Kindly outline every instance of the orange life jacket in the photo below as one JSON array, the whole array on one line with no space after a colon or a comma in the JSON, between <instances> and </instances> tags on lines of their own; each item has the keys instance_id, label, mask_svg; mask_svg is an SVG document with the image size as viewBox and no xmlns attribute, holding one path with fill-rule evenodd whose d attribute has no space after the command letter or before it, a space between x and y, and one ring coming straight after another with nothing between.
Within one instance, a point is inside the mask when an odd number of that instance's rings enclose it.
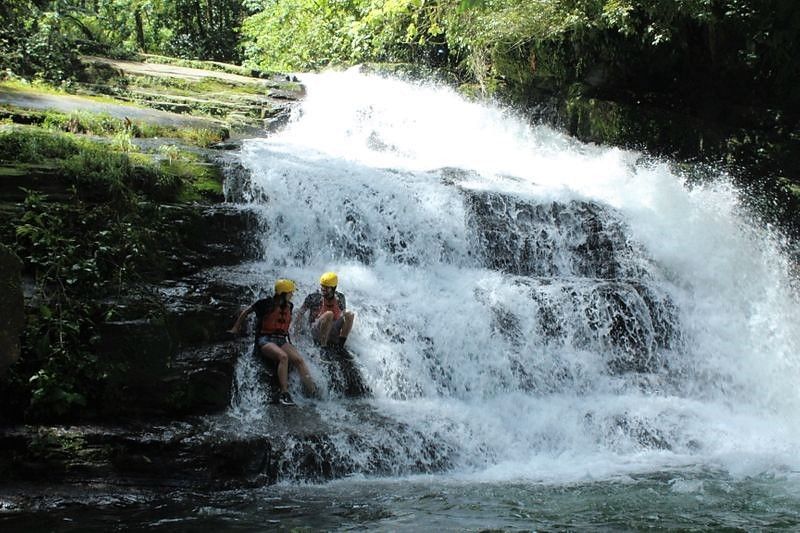
<instances>
[{"instance_id":1,"label":"orange life jacket","mask_svg":"<svg viewBox=\"0 0 800 533\"><path fill-rule=\"evenodd\" d=\"M338 320L341 316L342 312L339 305L338 298L334 297L329 300L322 298L322 302L320 306L316 317L318 317L325 312L330 311L333 313L333 321Z\"/></svg>"},{"instance_id":2,"label":"orange life jacket","mask_svg":"<svg viewBox=\"0 0 800 533\"><path fill-rule=\"evenodd\" d=\"M292 306L288 305L283 309L279 306L275 306L262 317L260 328L260 333L264 335L288 335L292 317Z\"/></svg>"}]
</instances>

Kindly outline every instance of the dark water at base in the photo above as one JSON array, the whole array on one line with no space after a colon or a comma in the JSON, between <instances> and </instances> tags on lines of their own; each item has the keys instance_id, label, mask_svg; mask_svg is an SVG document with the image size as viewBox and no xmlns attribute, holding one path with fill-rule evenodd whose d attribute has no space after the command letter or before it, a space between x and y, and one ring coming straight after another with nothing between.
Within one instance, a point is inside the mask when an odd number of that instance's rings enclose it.
<instances>
[{"instance_id":1,"label":"dark water at base","mask_svg":"<svg viewBox=\"0 0 800 533\"><path fill-rule=\"evenodd\" d=\"M82 495L54 493L25 501L8 496L14 491L5 491L0 499L0 530L5 531L319 531L375 530L386 531L580 530L726 530L731 531L800 530L800 486L797 475L734 479L723 476L667 472L660 474L609 481L555 485L523 483L481 483L456 481L439 478L402 480L344 480L325 485L283 486L210 493L178 492L159 494L132 491L84 490Z\"/></svg>"}]
</instances>

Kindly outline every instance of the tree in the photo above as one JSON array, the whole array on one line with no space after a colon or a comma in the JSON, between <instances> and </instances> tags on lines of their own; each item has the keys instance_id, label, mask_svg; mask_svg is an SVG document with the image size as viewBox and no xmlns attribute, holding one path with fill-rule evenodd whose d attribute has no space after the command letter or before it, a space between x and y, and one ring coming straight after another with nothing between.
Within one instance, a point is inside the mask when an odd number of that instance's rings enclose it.
<instances>
[{"instance_id":1,"label":"tree","mask_svg":"<svg viewBox=\"0 0 800 533\"><path fill-rule=\"evenodd\" d=\"M0 67L26 77L39 77L56 83L72 76L79 67L77 53L95 53L124 56L139 51L143 51L194 59L208 59L234 62L240 60L239 28L246 13L241 0L92 0L19 0L0 3Z\"/></svg>"}]
</instances>

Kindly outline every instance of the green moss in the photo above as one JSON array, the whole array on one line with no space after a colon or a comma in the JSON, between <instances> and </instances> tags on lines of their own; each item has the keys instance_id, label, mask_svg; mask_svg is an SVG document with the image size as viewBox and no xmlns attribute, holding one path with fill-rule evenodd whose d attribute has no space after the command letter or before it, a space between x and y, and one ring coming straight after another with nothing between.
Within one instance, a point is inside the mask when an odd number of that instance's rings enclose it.
<instances>
[{"instance_id":1,"label":"green moss","mask_svg":"<svg viewBox=\"0 0 800 533\"><path fill-rule=\"evenodd\" d=\"M221 171L217 166L209 164L196 154L182 150L174 145L161 145L158 150L162 157L161 170L164 175L179 182L181 186L178 196L179 201L187 202L209 200L222 200L224 196L222 185L224 177Z\"/></svg>"},{"instance_id":2,"label":"green moss","mask_svg":"<svg viewBox=\"0 0 800 533\"><path fill-rule=\"evenodd\" d=\"M578 96L568 99L566 103L566 111L572 131L581 138L607 144L621 144L627 137L628 122L624 112L619 107L612 103Z\"/></svg>"},{"instance_id":3,"label":"green moss","mask_svg":"<svg viewBox=\"0 0 800 533\"><path fill-rule=\"evenodd\" d=\"M264 82L255 80L251 83L239 82L232 82L210 77L194 80L173 77L133 76L127 78L127 89L136 88L154 90L168 94L186 96L195 96L208 94L219 95L234 94L257 95L264 95L269 87Z\"/></svg>"},{"instance_id":4,"label":"green moss","mask_svg":"<svg viewBox=\"0 0 800 533\"><path fill-rule=\"evenodd\" d=\"M14 106L5 105L0 107L0 117L13 123L40 126L51 130L107 137L115 137L115 141L131 149L131 143L124 143L126 138L177 138L201 147L207 147L228 137L226 128L204 128L164 126L143 121L118 119L107 113L80 111L65 113L54 111L33 111L20 109Z\"/></svg>"},{"instance_id":5,"label":"green moss","mask_svg":"<svg viewBox=\"0 0 800 533\"><path fill-rule=\"evenodd\" d=\"M70 85L68 84L57 86L41 82L27 82L16 80L0 80L0 89L13 93L32 93L59 95L63 95L74 94L75 90L70 90ZM120 104L119 100L107 95L88 94L90 95L82 95L81 98L85 98L90 100L99 104Z\"/></svg>"},{"instance_id":6,"label":"green moss","mask_svg":"<svg viewBox=\"0 0 800 533\"><path fill-rule=\"evenodd\" d=\"M49 83L40 80L28 81L18 78L6 79L0 80L0 88L13 92L24 91L32 91L48 94L66 94L66 91L62 87L53 85Z\"/></svg>"},{"instance_id":7,"label":"green moss","mask_svg":"<svg viewBox=\"0 0 800 533\"><path fill-rule=\"evenodd\" d=\"M63 134L53 133L37 128L8 128L0 132L0 161L19 163L39 163L51 159L65 159L78 153L81 149L82 142Z\"/></svg>"},{"instance_id":8,"label":"green moss","mask_svg":"<svg viewBox=\"0 0 800 533\"><path fill-rule=\"evenodd\" d=\"M2 165L0 168L0 178L17 177L23 177L29 174L28 165L20 165L8 166Z\"/></svg>"},{"instance_id":9,"label":"green moss","mask_svg":"<svg viewBox=\"0 0 800 533\"><path fill-rule=\"evenodd\" d=\"M800 184L789 179L784 177L780 177L782 178L778 178L778 181L783 188L796 200L794 201L800 201Z\"/></svg>"},{"instance_id":10,"label":"green moss","mask_svg":"<svg viewBox=\"0 0 800 533\"><path fill-rule=\"evenodd\" d=\"M74 186L77 194L86 200L97 201L131 202L137 194L160 202L215 200L221 199L223 178L219 169L207 163L198 155L169 145L163 145L157 154L136 152L128 137L121 136L108 143L94 141L78 135L51 131L31 126L10 128L0 131L0 162L4 163L2 172L9 176L21 177L29 170L19 165L46 165L69 186Z\"/></svg>"},{"instance_id":11,"label":"green moss","mask_svg":"<svg viewBox=\"0 0 800 533\"><path fill-rule=\"evenodd\" d=\"M274 73L256 70L232 64L213 61L190 60L150 54L138 54L134 59L140 61L151 63L166 64L201 69L223 72L251 77L259 77L263 78L272 76Z\"/></svg>"},{"instance_id":12,"label":"green moss","mask_svg":"<svg viewBox=\"0 0 800 533\"><path fill-rule=\"evenodd\" d=\"M223 178L218 169L206 167L205 169L196 168L192 175L193 179L190 182L190 186L185 188L183 193L180 198L183 201L218 200L222 200L224 197L222 184Z\"/></svg>"}]
</instances>

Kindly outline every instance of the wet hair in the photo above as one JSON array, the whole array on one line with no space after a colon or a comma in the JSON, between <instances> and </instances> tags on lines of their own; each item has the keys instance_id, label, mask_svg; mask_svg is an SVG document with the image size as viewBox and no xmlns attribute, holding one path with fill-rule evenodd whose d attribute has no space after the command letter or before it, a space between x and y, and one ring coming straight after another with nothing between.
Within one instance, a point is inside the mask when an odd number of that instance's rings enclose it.
<instances>
[{"instance_id":1,"label":"wet hair","mask_svg":"<svg viewBox=\"0 0 800 533\"><path fill-rule=\"evenodd\" d=\"M285 309L287 307L288 303L287 294L289 293L282 293L280 294L276 294L273 296L273 300L280 305L281 309Z\"/></svg>"}]
</instances>

